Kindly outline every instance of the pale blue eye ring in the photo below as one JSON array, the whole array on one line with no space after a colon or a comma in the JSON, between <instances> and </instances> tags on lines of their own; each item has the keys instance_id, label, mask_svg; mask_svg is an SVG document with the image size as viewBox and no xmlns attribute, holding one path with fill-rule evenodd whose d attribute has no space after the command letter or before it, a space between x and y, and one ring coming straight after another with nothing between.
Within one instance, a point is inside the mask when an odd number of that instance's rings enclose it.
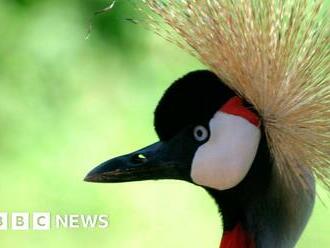
<instances>
[{"instance_id":1,"label":"pale blue eye ring","mask_svg":"<svg viewBox=\"0 0 330 248\"><path fill-rule=\"evenodd\" d=\"M208 132L207 128L203 127L205 126L199 125L195 127L193 132L195 140L199 141L200 142L205 141L208 137Z\"/></svg>"}]
</instances>

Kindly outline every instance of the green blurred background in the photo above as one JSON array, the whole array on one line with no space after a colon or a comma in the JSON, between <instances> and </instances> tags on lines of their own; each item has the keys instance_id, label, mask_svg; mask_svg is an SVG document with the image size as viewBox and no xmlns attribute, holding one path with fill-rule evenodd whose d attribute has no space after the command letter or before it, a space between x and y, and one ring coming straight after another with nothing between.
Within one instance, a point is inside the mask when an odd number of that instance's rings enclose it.
<instances>
[{"instance_id":1,"label":"green blurred background","mask_svg":"<svg viewBox=\"0 0 330 248\"><path fill-rule=\"evenodd\" d=\"M45 232L27 231L0 231L0 247L116 247L120 248L157 247L178 247L183 248L218 247L221 234L221 226L215 205L210 197L202 189L183 182L169 181L130 183L117 185L91 184L82 181L86 173L94 166L108 158L140 148L156 140L152 123L154 107L169 83L187 72L204 67L200 63L177 48L137 25L129 23L124 18L135 17L127 1L120 1L112 12L93 18L93 27L89 40L85 39L93 12L106 6L107 2L99 0L1 0L0 5L0 136L0 195L1 199L0 212L50 212L54 214L109 214L111 226L107 229L54 229ZM330 211L317 199L315 211L298 247L330 247ZM330 204L329 197L323 197L325 204ZM319 189L320 195L326 194Z\"/></svg>"}]
</instances>

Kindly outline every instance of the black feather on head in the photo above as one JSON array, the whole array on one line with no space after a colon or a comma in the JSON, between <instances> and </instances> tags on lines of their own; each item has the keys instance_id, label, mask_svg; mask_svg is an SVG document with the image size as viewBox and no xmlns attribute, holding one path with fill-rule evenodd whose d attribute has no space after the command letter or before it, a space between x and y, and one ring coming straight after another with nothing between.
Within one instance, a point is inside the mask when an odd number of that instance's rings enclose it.
<instances>
[{"instance_id":1,"label":"black feather on head","mask_svg":"<svg viewBox=\"0 0 330 248\"><path fill-rule=\"evenodd\" d=\"M161 141L162 140L168 140L176 135L184 128L191 125L197 125L203 123L207 123L211 119L218 109L232 97L236 94L222 82L213 72L205 70L200 70L198 71L191 72L174 82L166 91L160 101L155 111L154 123L155 129Z\"/></svg>"}]
</instances>

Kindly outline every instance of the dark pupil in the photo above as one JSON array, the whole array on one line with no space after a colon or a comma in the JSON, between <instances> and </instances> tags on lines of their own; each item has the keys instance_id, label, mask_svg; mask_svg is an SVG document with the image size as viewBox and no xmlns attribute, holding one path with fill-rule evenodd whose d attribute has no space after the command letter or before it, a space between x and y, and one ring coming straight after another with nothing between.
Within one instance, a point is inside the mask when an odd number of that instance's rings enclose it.
<instances>
[{"instance_id":1,"label":"dark pupil","mask_svg":"<svg viewBox=\"0 0 330 248\"><path fill-rule=\"evenodd\" d=\"M203 135L203 131L201 130L197 130L197 136L200 137Z\"/></svg>"}]
</instances>

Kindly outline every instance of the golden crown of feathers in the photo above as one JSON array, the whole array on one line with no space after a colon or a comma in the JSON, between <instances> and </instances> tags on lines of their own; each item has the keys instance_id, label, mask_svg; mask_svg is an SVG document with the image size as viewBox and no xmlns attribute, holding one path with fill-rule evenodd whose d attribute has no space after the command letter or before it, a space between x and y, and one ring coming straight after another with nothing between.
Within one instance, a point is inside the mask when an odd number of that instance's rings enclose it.
<instances>
[{"instance_id":1,"label":"golden crown of feathers","mask_svg":"<svg viewBox=\"0 0 330 248\"><path fill-rule=\"evenodd\" d=\"M329 9L322 0L170 0L142 0L133 2L147 17L147 22L154 31L166 39L175 43L195 56L212 70L230 87L247 100L252 103L262 118L265 132L272 155L278 171L288 185L296 187L298 185L309 188L305 181L304 172L310 168L326 188L330 191L330 51L330 31L328 19Z\"/></svg>"}]
</instances>

